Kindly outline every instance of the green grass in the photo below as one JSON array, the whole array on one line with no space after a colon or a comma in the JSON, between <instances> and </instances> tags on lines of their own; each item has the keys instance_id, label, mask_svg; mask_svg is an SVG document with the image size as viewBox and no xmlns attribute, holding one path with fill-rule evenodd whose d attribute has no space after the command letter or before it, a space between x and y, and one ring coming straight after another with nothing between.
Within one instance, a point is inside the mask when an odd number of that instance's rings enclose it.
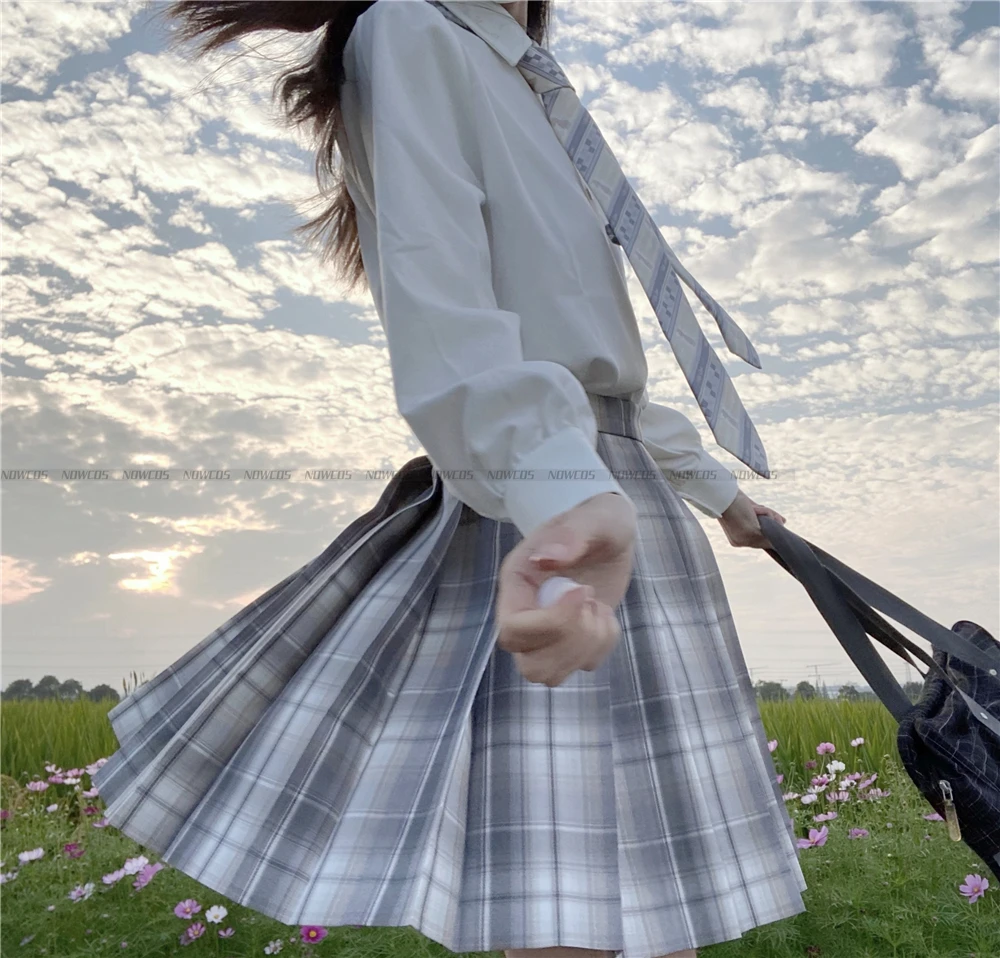
<instances>
[{"instance_id":1,"label":"green grass","mask_svg":"<svg viewBox=\"0 0 1000 958\"><path fill-rule=\"evenodd\" d=\"M0 951L4 955L92 956L129 954L149 958L172 955L259 956L271 940L284 939L282 953L349 958L446 958L452 953L410 928L329 928L322 942L301 945L298 931L227 900L174 869L161 870L143 890L134 890L132 874L109 887L100 879L146 851L112 828L94 828L85 806L103 807L100 798L83 798L79 792L91 786L88 774L79 785L52 784L40 794L24 787L31 778L47 778L46 762L64 769L84 766L112 753L118 745L105 715L113 702L5 702L0 705L0 803L13 814L4 822L0 852L4 873L17 869L17 877L0 886ZM879 801L837 803L838 818L827 822L830 834L826 845L803 850L800 860L810 888L803 894L808 910L799 916L753 929L738 940L699 949L700 958L969 958L1000 957L1000 892L994 879L984 896L972 904L958 890L968 873L991 877L986 865L962 843L949 840L944 822L924 820L932 810L907 777L895 749L895 725L881 703L815 701L760 702L765 728L778 745L773 756L785 789L802 793L830 759L843 760L849 772L878 773L877 785L892 793ZM174 916L174 905L190 897L199 902L206 935L182 949L177 938L191 922ZM825 799L808 806L792 799L787 803L801 837L817 825L812 815L830 808ZM66 897L72 887L93 881L93 895L79 902ZM207 909L220 903L229 911L221 924L204 922ZM19 864L18 852L40 847L46 852L40 860ZM82 858L67 858L62 846L73 841L86 848ZM837 745L834 755L816 755L816 745L826 740ZM847 839L851 827L868 828L869 838ZM233 937L221 940L216 933L227 926L236 929ZM803 768L809 759L820 763L815 771ZM849 742L860 735L865 743L856 749Z\"/></svg>"}]
</instances>

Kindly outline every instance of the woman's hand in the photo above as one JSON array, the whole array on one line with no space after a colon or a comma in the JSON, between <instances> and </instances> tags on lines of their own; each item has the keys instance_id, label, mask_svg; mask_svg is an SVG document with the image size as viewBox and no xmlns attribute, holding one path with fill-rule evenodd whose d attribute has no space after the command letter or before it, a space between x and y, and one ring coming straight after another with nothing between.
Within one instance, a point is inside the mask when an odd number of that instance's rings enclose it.
<instances>
[{"instance_id":1,"label":"woman's hand","mask_svg":"<svg viewBox=\"0 0 1000 958\"><path fill-rule=\"evenodd\" d=\"M634 506L624 495L602 492L535 529L508 553L500 567L497 605L498 647L514 655L516 667L528 681L557 687L575 670L593 671L606 659L621 636L615 612L631 581L637 520ZM570 578L585 586L563 595L554 605L541 609L538 604L539 585L555 575Z\"/></svg>"},{"instance_id":2,"label":"woman's hand","mask_svg":"<svg viewBox=\"0 0 1000 958\"><path fill-rule=\"evenodd\" d=\"M767 549L774 548L761 530L758 516L768 516L783 524L786 522L785 518L771 508L756 503L740 489L734 501L722 514L718 520L722 526L731 545L738 547L749 547Z\"/></svg>"}]
</instances>

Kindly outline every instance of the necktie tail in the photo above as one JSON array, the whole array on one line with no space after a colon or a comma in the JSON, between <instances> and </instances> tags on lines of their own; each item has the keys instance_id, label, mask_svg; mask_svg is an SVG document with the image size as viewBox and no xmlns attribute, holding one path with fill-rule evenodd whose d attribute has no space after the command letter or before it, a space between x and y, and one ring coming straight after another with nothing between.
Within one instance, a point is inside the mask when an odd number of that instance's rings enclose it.
<instances>
[{"instance_id":1,"label":"necktie tail","mask_svg":"<svg viewBox=\"0 0 1000 958\"><path fill-rule=\"evenodd\" d=\"M762 477L770 478L764 446L716 351L710 346L680 286L681 278L716 321L728 349L759 369L761 360L745 333L679 262L625 176L597 126L550 53L534 43L519 63L519 69L540 98L554 131L586 183L590 185L612 229L644 289L690 387L718 444Z\"/></svg>"},{"instance_id":2,"label":"necktie tail","mask_svg":"<svg viewBox=\"0 0 1000 958\"><path fill-rule=\"evenodd\" d=\"M771 478L763 445L717 353L708 342L680 286L681 278L715 319L728 349L759 369L760 363L756 350L734 320L680 264L631 186L588 111L584 108L568 79L550 52L533 42L516 66L539 98L557 137L586 183L593 187L612 234L623 249L653 307L655 313L689 385L719 445L764 478ZM469 30L460 18L435 0L430 0L443 14ZM521 30L512 21L511 28Z\"/></svg>"}]
</instances>

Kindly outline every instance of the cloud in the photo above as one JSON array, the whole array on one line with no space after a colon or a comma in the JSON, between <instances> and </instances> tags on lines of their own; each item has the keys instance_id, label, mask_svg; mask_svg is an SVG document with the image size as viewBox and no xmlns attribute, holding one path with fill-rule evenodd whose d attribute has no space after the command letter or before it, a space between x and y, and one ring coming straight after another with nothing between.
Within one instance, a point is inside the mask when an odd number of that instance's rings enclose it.
<instances>
[{"instance_id":1,"label":"cloud","mask_svg":"<svg viewBox=\"0 0 1000 958\"><path fill-rule=\"evenodd\" d=\"M0 567L2 571L3 586L1 602L5 605L23 602L45 591L51 583L50 578L35 571L37 567L36 562L5 554L0 557Z\"/></svg>"},{"instance_id":2,"label":"cloud","mask_svg":"<svg viewBox=\"0 0 1000 958\"><path fill-rule=\"evenodd\" d=\"M196 62L166 48L139 4L4 4L4 111L4 462L56 469L48 483L5 483L5 645L40 676L39 635L80 674L116 684L127 667L153 674L266 589L308 561L377 500L385 484L365 470L397 468L423 450L396 411L385 338L369 293L347 294L291 232L316 190L311 143L280 123L269 97L276 72L308 48L308 38L271 34L254 39L258 54L231 60L232 48ZM749 333L762 355L762 371L724 355L782 480L745 484L748 495L780 509L794 529L941 619L996 615L998 201L997 26L969 28L966 4L556 3L553 50L680 259ZM845 657L800 588L754 554L729 548L717 524L705 522L730 592L751 666L804 671L817 657ZM719 460L739 465L714 445L634 273L626 273L647 357L651 399L685 410ZM119 468L233 470L233 477L198 481L62 481L57 469L105 463ZM242 471L313 466L357 471L349 481L246 479ZM710 340L722 349L715 324L696 306ZM87 658L71 658L86 637Z\"/></svg>"},{"instance_id":3,"label":"cloud","mask_svg":"<svg viewBox=\"0 0 1000 958\"><path fill-rule=\"evenodd\" d=\"M934 174L954 165L962 159L970 138L982 132L986 124L982 118L970 112L946 111L923 100L921 89L911 88L906 105L879 123L855 144L855 149L864 154L887 156L897 165L903 177L909 180Z\"/></svg>"}]
</instances>

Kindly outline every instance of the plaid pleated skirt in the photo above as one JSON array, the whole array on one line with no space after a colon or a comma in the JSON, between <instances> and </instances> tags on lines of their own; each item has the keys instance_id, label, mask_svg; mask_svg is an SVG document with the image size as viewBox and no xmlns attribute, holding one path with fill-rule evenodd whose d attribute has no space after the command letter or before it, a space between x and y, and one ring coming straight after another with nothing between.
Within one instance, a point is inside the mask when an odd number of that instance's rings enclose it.
<instances>
[{"instance_id":1,"label":"plaid pleated skirt","mask_svg":"<svg viewBox=\"0 0 1000 958\"><path fill-rule=\"evenodd\" d=\"M715 557L699 521L660 473L642 443L636 403L593 395L599 454L637 506L638 526L633 578L618 611L622 637L612 654L593 672L576 672L557 688L527 682L496 643L495 604L499 565L521 536L514 524L484 518L450 494L425 456L411 460L391 479L374 508L354 520L322 553L260 596L108 713L120 747L94 776L111 825L219 894L287 924L410 926L455 952L562 946L620 951L624 958L649 958L741 937L746 930L805 911L796 844Z\"/></svg>"}]
</instances>

